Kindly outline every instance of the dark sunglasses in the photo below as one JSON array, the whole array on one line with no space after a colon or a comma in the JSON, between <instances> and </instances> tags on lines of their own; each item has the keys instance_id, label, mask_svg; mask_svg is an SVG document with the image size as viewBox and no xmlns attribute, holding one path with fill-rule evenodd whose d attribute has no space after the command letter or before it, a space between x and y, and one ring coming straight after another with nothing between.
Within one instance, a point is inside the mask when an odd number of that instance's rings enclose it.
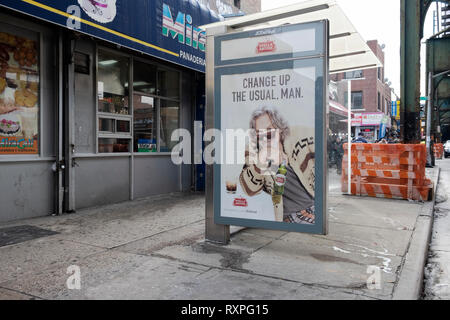
<instances>
[{"instance_id":1,"label":"dark sunglasses","mask_svg":"<svg viewBox=\"0 0 450 320\"><path fill-rule=\"evenodd\" d=\"M258 131L257 136L258 143L261 142L267 142L272 140L276 138L276 129L270 129L266 130L262 130Z\"/></svg>"}]
</instances>

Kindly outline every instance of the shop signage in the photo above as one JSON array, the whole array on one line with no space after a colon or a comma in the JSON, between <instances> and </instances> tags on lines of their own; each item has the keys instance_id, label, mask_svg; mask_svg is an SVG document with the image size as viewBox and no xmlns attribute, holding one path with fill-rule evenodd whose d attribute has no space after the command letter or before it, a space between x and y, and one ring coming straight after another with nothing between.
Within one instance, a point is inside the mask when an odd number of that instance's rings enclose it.
<instances>
[{"instance_id":1,"label":"shop signage","mask_svg":"<svg viewBox=\"0 0 450 320\"><path fill-rule=\"evenodd\" d=\"M0 134L0 154L38 154L38 145L37 140L33 139L28 139L12 137L2 137Z\"/></svg>"},{"instance_id":2,"label":"shop signage","mask_svg":"<svg viewBox=\"0 0 450 320\"><path fill-rule=\"evenodd\" d=\"M391 104L391 116L395 118L397 114L397 103L396 101L392 101Z\"/></svg>"},{"instance_id":3,"label":"shop signage","mask_svg":"<svg viewBox=\"0 0 450 320\"><path fill-rule=\"evenodd\" d=\"M177 39L179 43L187 45L204 52L206 47L206 35L204 31L197 27L192 27L193 19L191 15L182 12L178 12L178 14L175 21L174 21L170 7L170 6L164 3L163 6L163 23L162 34L166 37L172 37L173 39Z\"/></svg>"},{"instance_id":4,"label":"shop signage","mask_svg":"<svg viewBox=\"0 0 450 320\"><path fill-rule=\"evenodd\" d=\"M139 139L138 142L138 152L143 153L157 152L157 148L156 141L155 139Z\"/></svg>"},{"instance_id":5,"label":"shop signage","mask_svg":"<svg viewBox=\"0 0 450 320\"><path fill-rule=\"evenodd\" d=\"M397 108L396 115L395 119L398 120L402 119L401 118L401 101L397 101L396 104L397 102Z\"/></svg>"},{"instance_id":6,"label":"shop signage","mask_svg":"<svg viewBox=\"0 0 450 320\"><path fill-rule=\"evenodd\" d=\"M168 0L135 0L131 1L121 0L25 0L0 0L0 6L4 6L59 25L126 47L205 73L205 60L206 40L204 32L200 30L199 26L219 21L220 17L195 0L188 1Z\"/></svg>"},{"instance_id":7,"label":"shop signage","mask_svg":"<svg viewBox=\"0 0 450 320\"><path fill-rule=\"evenodd\" d=\"M227 133L223 143L223 161L214 167L214 192L215 220L217 224L231 225L320 234L326 233L326 152L325 124L328 88L327 83L327 21L316 22L230 34L215 37L215 102L215 128ZM245 138L235 145L235 137Z\"/></svg>"},{"instance_id":8,"label":"shop signage","mask_svg":"<svg viewBox=\"0 0 450 320\"><path fill-rule=\"evenodd\" d=\"M378 126L382 123L385 116L385 114L383 113L359 113L354 115L354 119L352 119L352 125L355 126Z\"/></svg>"},{"instance_id":9,"label":"shop signage","mask_svg":"<svg viewBox=\"0 0 450 320\"><path fill-rule=\"evenodd\" d=\"M362 124L362 114L354 114L352 120L352 126L361 126Z\"/></svg>"},{"instance_id":10,"label":"shop signage","mask_svg":"<svg viewBox=\"0 0 450 320\"><path fill-rule=\"evenodd\" d=\"M395 118L396 120L400 120L400 108L401 102L399 101L392 101L391 106L391 116Z\"/></svg>"}]
</instances>

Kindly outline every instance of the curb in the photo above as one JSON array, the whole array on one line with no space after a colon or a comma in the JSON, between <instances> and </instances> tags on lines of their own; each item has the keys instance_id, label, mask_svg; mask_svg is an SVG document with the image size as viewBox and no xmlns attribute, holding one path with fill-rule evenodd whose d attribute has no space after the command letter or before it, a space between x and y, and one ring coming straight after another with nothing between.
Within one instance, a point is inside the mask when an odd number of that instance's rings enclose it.
<instances>
[{"instance_id":1,"label":"curb","mask_svg":"<svg viewBox=\"0 0 450 320\"><path fill-rule=\"evenodd\" d=\"M438 168L434 183L433 197L432 201L425 203L422 208L421 212L417 219L409 247L407 251L397 284L394 289L393 296L393 300L419 300L423 289L424 270L428 257L428 252L434 219L434 210L436 198L436 192L440 174L440 168Z\"/></svg>"}]
</instances>

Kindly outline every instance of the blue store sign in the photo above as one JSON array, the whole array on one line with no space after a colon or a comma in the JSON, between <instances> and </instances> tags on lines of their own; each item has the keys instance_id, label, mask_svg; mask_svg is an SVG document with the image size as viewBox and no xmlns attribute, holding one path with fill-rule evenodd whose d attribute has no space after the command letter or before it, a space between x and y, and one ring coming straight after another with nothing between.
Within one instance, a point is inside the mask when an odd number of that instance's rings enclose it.
<instances>
[{"instance_id":1,"label":"blue store sign","mask_svg":"<svg viewBox=\"0 0 450 320\"><path fill-rule=\"evenodd\" d=\"M205 56L206 34L197 27L221 20L219 16L194 0L63 0L0 0L1 5L68 28L126 47L199 71L205 72Z\"/></svg>"}]
</instances>

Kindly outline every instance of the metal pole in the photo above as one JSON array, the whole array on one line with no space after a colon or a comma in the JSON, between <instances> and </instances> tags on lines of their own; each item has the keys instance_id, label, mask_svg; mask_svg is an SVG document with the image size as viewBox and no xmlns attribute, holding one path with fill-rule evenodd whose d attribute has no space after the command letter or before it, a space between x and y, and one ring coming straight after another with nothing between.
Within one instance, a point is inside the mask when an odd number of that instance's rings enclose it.
<instances>
[{"instance_id":1,"label":"metal pole","mask_svg":"<svg viewBox=\"0 0 450 320\"><path fill-rule=\"evenodd\" d=\"M433 90L432 89L432 85L433 77L431 72L429 72L428 77L428 93L427 114L427 118L426 127L427 125L426 134L426 139L427 157L427 163L428 161L431 165L431 156L430 152L431 133L431 129L432 99L432 94ZM430 160L429 162L428 160L429 158Z\"/></svg>"},{"instance_id":2,"label":"metal pole","mask_svg":"<svg viewBox=\"0 0 450 320\"><path fill-rule=\"evenodd\" d=\"M436 22L437 24L436 19L436 13L437 12L433 11L433 34L437 33L436 32Z\"/></svg>"},{"instance_id":3,"label":"metal pole","mask_svg":"<svg viewBox=\"0 0 450 320\"><path fill-rule=\"evenodd\" d=\"M64 52L64 65L63 70L64 87L64 121L63 125L64 129L64 157L65 161L64 180L64 213L72 213L76 211L75 202L75 191L74 170L73 165L75 149L74 138L74 129L75 91L75 76L73 54L75 46L75 39L72 34L66 33L64 36L63 48Z\"/></svg>"},{"instance_id":4,"label":"metal pole","mask_svg":"<svg viewBox=\"0 0 450 320\"><path fill-rule=\"evenodd\" d=\"M439 17L440 13L439 8L440 10L439 5L439 1L436 1L436 16L437 22L436 20L437 27L437 31L439 34L440 30L440 21Z\"/></svg>"},{"instance_id":5,"label":"metal pole","mask_svg":"<svg viewBox=\"0 0 450 320\"><path fill-rule=\"evenodd\" d=\"M420 143L420 105L419 101L420 95L420 39L422 38L421 21L421 6L422 0L401 0L401 109L402 133L405 143L414 144Z\"/></svg>"},{"instance_id":6,"label":"metal pole","mask_svg":"<svg viewBox=\"0 0 450 320\"><path fill-rule=\"evenodd\" d=\"M64 138L63 125L64 119L63 115L64 111L64 59L64 35L62 31L60 31L58 36L57 53L57 66L56 77L58 82L57 99L58 102L56 110L56 121L55 130L57 131L55 151L56 156L55 175L55 215L62 215L64 211L64 183L63 179L65 167L63 163L64 159Z\"/></svg>"},{"instance_id":7,"label":"metal pole","mask_svg":"<svg viewBox=\"0 0 450 320\"><path fill-rule=\"evenodd\" d=\"M352 124L351 117L352 111L351 91L352 89L351 84L351 80L348 80L348 172L348 194L351 195L351 167L352 161L351 163L352 143L351 132Z\"/></svg>"}]
</instances>

